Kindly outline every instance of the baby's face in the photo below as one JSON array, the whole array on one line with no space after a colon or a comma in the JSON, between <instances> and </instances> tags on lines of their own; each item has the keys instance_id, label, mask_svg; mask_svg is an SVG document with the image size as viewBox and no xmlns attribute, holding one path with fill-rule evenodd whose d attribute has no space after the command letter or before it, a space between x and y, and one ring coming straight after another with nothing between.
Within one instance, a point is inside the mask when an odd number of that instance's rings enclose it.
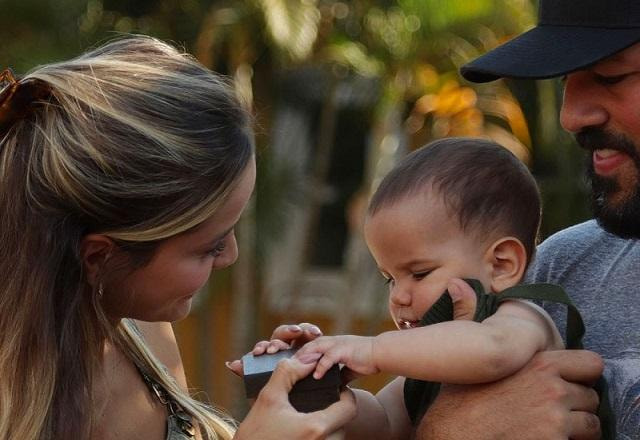
<instances>
[{"instance_id":1,"label":"baby's face","mask_svg":"<svg viewBox=\"0 0 640 440\"><path fill-rule=\"evenodd\" d=\"M397 327L401 329L416 327L424 314L442 294L446 289L448 281L453 278L474 278L480 280L486 289L490 289L492 268L491 259L487 254L488 245L471 233L462 233L456 218L450 217L441 198L420 193L384 207L366 220L364 229L365 239L383 277L387 280L389 288L389 309Z\"/></svg>"}]
</instances>

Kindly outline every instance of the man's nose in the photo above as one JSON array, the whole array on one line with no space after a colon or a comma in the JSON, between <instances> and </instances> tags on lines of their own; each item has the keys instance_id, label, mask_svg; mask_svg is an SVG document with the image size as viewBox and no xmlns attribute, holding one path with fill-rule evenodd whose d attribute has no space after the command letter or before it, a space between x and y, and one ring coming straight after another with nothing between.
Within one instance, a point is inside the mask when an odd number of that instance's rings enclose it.
<instances>
[{"instance_id":1,"label":"man's nose","mask_svg":"<svg viewBox=\"0 0 640 440\"><path fill-rule=\"evenodd\" d=\"M592 73L587 71L579 71L568 75L565 82L563 102L560 114L560 122L563 128L569 132L576 133L588 127L596 127L601 126L607 123L609 116L602 96L606 93L605 86L597 83Z\"/></svg>"}]
</instances>

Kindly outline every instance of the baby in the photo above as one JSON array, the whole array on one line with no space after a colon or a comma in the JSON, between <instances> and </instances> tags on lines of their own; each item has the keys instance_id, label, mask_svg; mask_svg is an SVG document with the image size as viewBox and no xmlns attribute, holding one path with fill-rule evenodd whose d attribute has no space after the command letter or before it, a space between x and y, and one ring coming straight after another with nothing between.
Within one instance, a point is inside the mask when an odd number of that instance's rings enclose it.
<instances>
[{"instance_id":1,"label":"baby","mask_svg":"<svg viewBox=\"0 0 640 440\"><path fill-rule=\"evenodd\" d=\"M412 424L420 419L433 396L424 396L426 381L462 384L491 382L516 372L538 351L563 348L562 340L555 326L544 310L530 302L518 299L499 300L495 313L476 322L469 320L448 321L424 326L421 320L448 288L454 304L462 291L460 278L474 279L486 292L503 293L509 298L518 297L517 287L534 252L540 219L540 196L535 180L525 166L508 150L490 141L465 138L451 138L436 141L404 158L384 179L371 199L364 228L365 240L389 289L389 310L398 330L370 337L348 335L318 338L302 347L295 356L307 363L318 361L314 375L318 379L334 364L340 363L356 374L368 375L383 372L399 376L375 395L355 389L359 415L347 428L347 438L386 439L403 439L411 436ZM560 289L554 286L541 285L542 289ZM526 286L525 296L532 286Z\"/></svg>"}]
</instances>

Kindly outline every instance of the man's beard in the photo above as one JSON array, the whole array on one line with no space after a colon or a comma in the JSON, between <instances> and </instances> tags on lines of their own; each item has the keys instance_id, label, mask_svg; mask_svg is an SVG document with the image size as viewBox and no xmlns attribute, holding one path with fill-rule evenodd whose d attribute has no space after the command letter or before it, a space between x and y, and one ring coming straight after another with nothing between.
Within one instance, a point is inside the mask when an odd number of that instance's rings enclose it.
<instances>
[{"instance_id":1,"label":"man's beard","mask_svg":"<svg viewBox=\"0 0 640 440\"><path fill-rule=\"evenodd\" d=\"M634 143L624 136L614 134L595 128L589 128L577 134L576 139L581 146L592 153L595 149L602 148L617 150L627 154L633 161L637 171L635 187L626 189L625 199L615 204L610 200L621 190L620 184L616 179L595 174L592 155L588 158L587 173L587 179L591 187L591 202L594 215L601 227L607 231L623 238L640 238L640 178L640 157Z\"/></svg>"}]
</instances>

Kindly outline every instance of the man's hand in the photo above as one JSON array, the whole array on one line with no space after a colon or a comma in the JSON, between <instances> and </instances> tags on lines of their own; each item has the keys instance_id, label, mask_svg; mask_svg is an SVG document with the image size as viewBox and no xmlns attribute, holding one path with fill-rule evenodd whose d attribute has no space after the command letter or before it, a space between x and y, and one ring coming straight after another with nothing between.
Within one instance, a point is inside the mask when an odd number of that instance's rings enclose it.
<instances>
[{"instance_id":1,"label":"man's hand","mask_svg":"<svg viewBox=\"0 0 640 440\"><path fill-rule=\"evenodd\" d=\"M467 386L443 385L440 393L418 427L416 440L427 440L472 439L476 440L515 439L523 440L558 439L591 440L600 438L600 422L595 413L598 406L598 395L588 385L593 384L601 375L604 361L595 353L582 350L541 351L519 372L495 383Z\"/></svg>"}]
</instances>

